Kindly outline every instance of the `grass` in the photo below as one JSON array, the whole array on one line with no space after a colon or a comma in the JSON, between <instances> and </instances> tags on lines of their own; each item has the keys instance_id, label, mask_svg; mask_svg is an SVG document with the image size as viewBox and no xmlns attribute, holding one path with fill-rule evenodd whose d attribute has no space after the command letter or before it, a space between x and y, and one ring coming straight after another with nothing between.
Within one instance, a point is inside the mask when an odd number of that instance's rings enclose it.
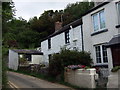
<instances>
[{"instance_id":1,"label":"grass","mask_svg":"<svg viewBox=\"0 0 120 90\"><path fill-rule=\"evenodd\" d=\"M42 74L32 73L33 72L29 73L24 71L17 71L9 69L8 70L10 71L19 73L32 76L35 77L45 80L55 83L58 83L75 89L90 90L87 88L83 88L73 85L70 84L66 82L62 81L56 81L56 79Z\"/></svg>"}]
</instances>

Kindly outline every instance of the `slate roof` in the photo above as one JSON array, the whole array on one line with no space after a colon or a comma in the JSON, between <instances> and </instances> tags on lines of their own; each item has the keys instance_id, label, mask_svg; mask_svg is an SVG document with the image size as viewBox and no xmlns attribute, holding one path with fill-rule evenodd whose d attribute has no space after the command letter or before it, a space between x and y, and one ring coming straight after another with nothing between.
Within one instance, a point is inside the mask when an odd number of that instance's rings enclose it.
<instances>
[{"instance_id":1,"label":"slate roof","mask_svg":"<svg viewBox=\"0 0 120 90\"><path fill-rule=\"evenodd\" d=\"M11 50L20 54L30 54L39 55L43 55L43 53L37 50L33 50L23 49L13 49Z\"/></svg>"},{"instance_id":2,"label":"slate roof","mask_svg":"<svg viewBox=\"0 0 120 90\"><path fill-rule=\"evenodd\" d=\"M107 47L120 44L120 34L114 37L108 42Z\"/></svg>"},{"instance_id":3,"label":"slate roof","mask_svg":"<svg viewBox=\"0 0 120 90\"><path fill-rule=\"evenodd\" d=\"M74 27L72 28L79 26L77 25L82 25L82 18L79 19L69 24L64 26L65 27L61 27L63 28L61 29L56 32L55 32L42 40L43 41L57 35L70 29L70 26ZM82 15L83 16L84 16L99 8L111 2L112 1L114 0L108 0L104 2L95 7L92 8Z\"/></svg>"},{"instance_id":4,"label":"slate roof","mask_svg":"<svg viewBox=\"0 0 120 90\"><path fill-rule=\"evenodd\" d=\"M54 33L50 35L46 38L43 39L42 41L43 41L57 35L68 30L70 30L70 26L74 27L73 28L78 26L82 24L82 19L79 19L75 21L67 25L66 25L59 30L55 31Z\"/></svg>"}]
</instances>

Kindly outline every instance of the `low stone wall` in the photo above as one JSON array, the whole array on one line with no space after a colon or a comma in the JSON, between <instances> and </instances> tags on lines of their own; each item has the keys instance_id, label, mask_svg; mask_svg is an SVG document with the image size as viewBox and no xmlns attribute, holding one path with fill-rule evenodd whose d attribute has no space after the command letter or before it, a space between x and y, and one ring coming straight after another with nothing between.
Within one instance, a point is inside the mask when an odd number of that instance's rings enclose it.
<instances>
[{"instance_id":1,"label":"low stone wall","mask_svg":"<svg viewBox=\"0 0 120 90\"><path fill-rule=\"evenodd\" d=\"M96 69L92 68L93 69L84 69L70 70L65 71L65 82L67 82L73 85L74 85L85 88L96 88L95 78L96 79L98 79L98 74L96 74Z\"/></svg>"}]
</instances>

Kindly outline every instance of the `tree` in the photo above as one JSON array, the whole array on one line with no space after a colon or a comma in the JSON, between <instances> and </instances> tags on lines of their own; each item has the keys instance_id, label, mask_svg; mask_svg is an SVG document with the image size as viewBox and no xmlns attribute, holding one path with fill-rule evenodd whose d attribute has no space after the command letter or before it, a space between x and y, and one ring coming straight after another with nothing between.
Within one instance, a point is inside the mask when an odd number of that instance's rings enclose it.
<instances>
[{"instance_id":1,"label":"tree","mask_svg":"<svg viewBox=\"0 0 120 90\"><path fill-rule=\"evenodd\" d=\"M4 37L4 34L8 31L7 22L13 18L15 11L14 7L14 3L12 1L10 2L3 2L2 5L2 34Z\"/></svg>"},{"instance_id":2,"label":"tree","mask_svg":"<svg viewBox=\"0 0 120 90\"><path fill-rule=\"evenodd\" d=\"M14 8L13 10L14 6L14 4L11 0L11 2L2 2L2 34L3 38L2 38L4 41L4 37L5 33L7 33L9 31L7 22L9 21L13 18L14 14ZM6 88L7 84L7 74L6 76L7 65L6 64L7 62L8 48L6 48L3 44L2 49L2 88Z\"/></svg>"},{"instance_id":3,"label":"tree","mask_svg":"<svg viewBox=\"0 0 120 90\"><path fill-rule=\"evenodd\" d=\"M40 37L39 33L36 32L29 29L27 30L26 30L22 32L19 33L17 37L17 40L19 44L19 47L24 48L33 48L41 46L40 45Z\"/></svg>"},{"instance_id":4,"label":"tree","mask_svg":"<svg viewBox=\"0 0 120 90\"><path fill-rule=\"evenodd\" d=\"M84 2L78 2L70 4L66 5L68 6L64 9L64 25L68 24L69 23L82 17L83 14L93 7L94 7L94 3L92 2L88 2L87 0Z\"/></svg>"}]
</instances>

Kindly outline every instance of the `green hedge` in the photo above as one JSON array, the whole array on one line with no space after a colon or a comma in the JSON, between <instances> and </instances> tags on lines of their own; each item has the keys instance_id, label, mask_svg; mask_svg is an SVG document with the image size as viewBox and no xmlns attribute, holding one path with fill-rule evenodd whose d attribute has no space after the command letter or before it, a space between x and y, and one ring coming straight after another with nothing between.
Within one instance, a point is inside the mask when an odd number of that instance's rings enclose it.
<instances>
[{"instance_id":1,"label":"green hedge","mask_svg":"<svg viewBox=\"0 0 120 90\"><path fill-rule=\"evenodd\" d=\"M63 80L64 71L64 67L68 66L69 65L76 65L80 64L88 66L91 66L92 58L91 60L90 53L83 51L80 52L78 51L66 49L61 49L60 53L58 54L53 54L51 57L49 65L49 75L51 75L53 77L57 77L59 74L60 76Z\"/></svg>"}]
</instances>

